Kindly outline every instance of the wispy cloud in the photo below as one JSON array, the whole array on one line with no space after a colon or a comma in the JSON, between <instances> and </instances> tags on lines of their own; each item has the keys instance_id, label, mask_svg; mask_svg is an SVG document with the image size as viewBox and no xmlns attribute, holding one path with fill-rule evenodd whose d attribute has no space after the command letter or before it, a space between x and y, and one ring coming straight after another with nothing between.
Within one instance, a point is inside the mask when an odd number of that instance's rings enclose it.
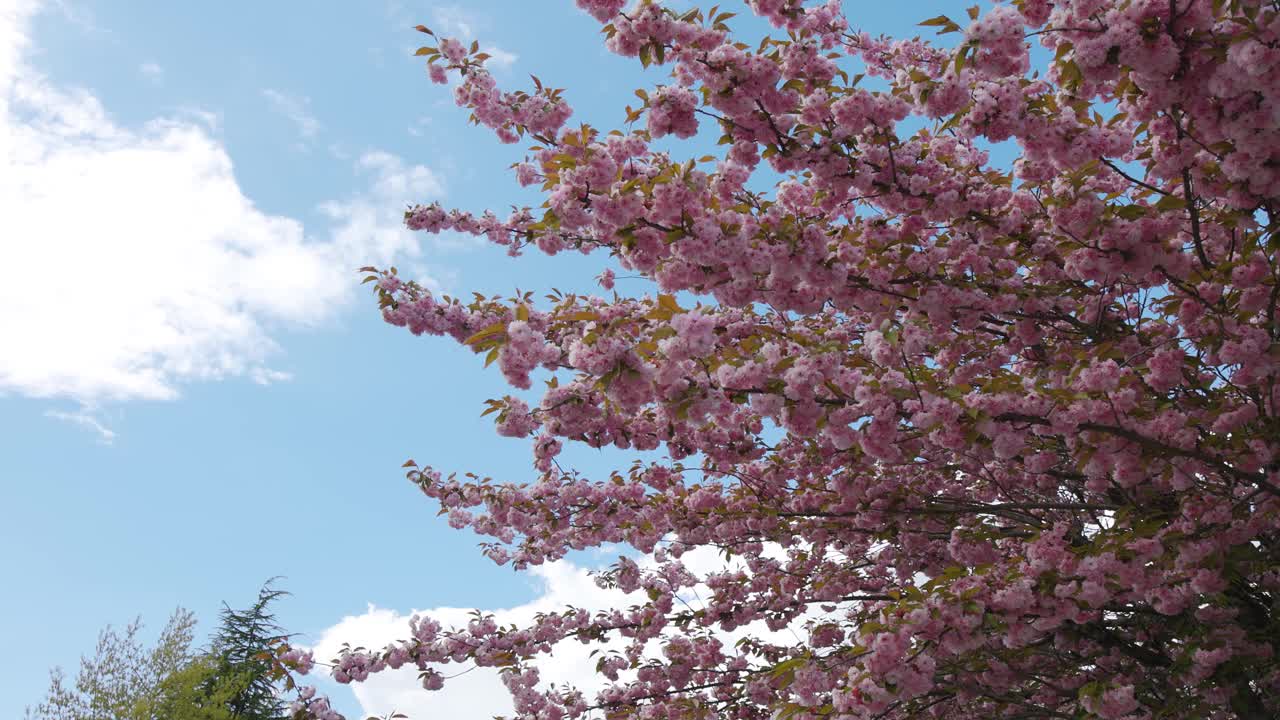
<instances>
[{"instance_id":1,"label":"wispy cloud","mask_svg":"<svg viewBox=\"0 0 1280 720\"><path fill-rule=\"evenodd\" d=\"M74 424L90 431L97 435L100 441L104 444L111 445L117 434L104 425L94 414L91 408L86 407L74 412L49 410L44 413L46 417Z\"/></svg>"},{"instance_id":2,"label":"wispy cloud","mask_svg":"<svg viewBox=\"0 0 1280 720\"><path fill-rule=\"evenodd\" d=\"M417 137L421 137L425 135L432 119L428 116L421 116L408 126L407 131L411 136Z\"/></svg>"},{"instance_id":3,"label":"wispy cloud","mask_svg":"<svg viewBox=\"0 0 1280 720\"><path fill-rule=\"evenodd\" d=\"M475 37L477 24L482 21L480 16L457 5L449 5L433 7L432 18L437 28L445 34L464 38L469 40Z\"/></svg>"},{"instance_id":4,"label":"wispy cloud","mask_svg":"<svg viewBox=\"0 0 1280 720\"><path fill-rule=\"evenodd\" d=\"M505 50L495 45L490 45L482 50L491 56L486 62L487 67L502 69L508 69L512 67L518 58L516 54Z\"/></svg>"},{"instance_id":5,"label":"wispy cloud","mask_svg":"<svg viewBox=\"0 0 1280 720\"><path fill-rule=\"evenodd\" d=\"M215 135L221 132L223 120L222 114L218 112L213 112L199 107L185 106L179 108L175 111L176 117L191 121Z\"/></svg>"},{"instance_id":6,"label":"wispy cloud","mask_svg":"<svg viewBox=\"0 0 1280 720\"><path fill-rule=\"evenodd\" d=\"M264 367L257 367L250 370L249 377L254 383L265 386L280 382L284 382L292 379L292 374L287 372L272 369Z\"/></svg>"},{"instance_id":7,"label":"wispy cloud","mask_svg":"<svg viewBox=\"0 0 1280 720\"><path fill-rule=\"evenodd\" d=\"M92 9L84 3L67 0L51 0L51 6L70 24L78 28L86 34L109 35L110 31L98 24Z\"/></svg>"},{"instance_id":8,"label":"wispy cloud","mask_svg":"<svg viewBox=\"0 0 1280 720\"><path fill-rule=\"evenodd\" d=\"M482 36L484 31L490 24L487 17L459 5L454 4L433 7L432 13L433 29L445 36L451 36L469 42L478 38L481 44L481 50L491 56L486 65L492 68L508 69L518 60L518 55L493 44L487 44Z\"/></svg>"},{"instance_id":9,"label":"wispy cloud","mask_svg":"<svg viewBox=\"0 0 1280 720\"><path fill-rule=\"evenodd\" d=\"M145 62L140 65L138 69L141 75L150 82L157 84L163 81L164 69L156 63L152 62Z\"/></svg>"},{"instance_id":10,"label":"wispy cloud","mask_svg":"<svg viewBox=\"0 0 1280 720\"><path fill-rule=\"evenodd\" d=\"M310 99L305 96L296 95L268 88L261 91L263 96L267 99L275 110L293 122L299 134L302 139L310 139L315 137L321 128L321 122L309 111Z\"/></svg>"}]
</instances>

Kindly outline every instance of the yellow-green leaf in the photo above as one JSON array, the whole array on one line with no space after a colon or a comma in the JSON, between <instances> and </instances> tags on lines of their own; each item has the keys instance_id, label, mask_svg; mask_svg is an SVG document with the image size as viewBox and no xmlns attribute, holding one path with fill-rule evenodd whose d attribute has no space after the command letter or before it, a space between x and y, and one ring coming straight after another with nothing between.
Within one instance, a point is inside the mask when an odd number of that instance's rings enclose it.
<instances>
[{"instance_id":1,"label":"yellow-green leaf","mask_svg":"<svg viewBox=\"0 0 1280 720\"><path fill-rule=\"evenodd\" d=\"M471 345L490 336L505 332L506 324L502 322L498 322L483 328L464 340L464 344Z\"/></svg>"}]
</instances>

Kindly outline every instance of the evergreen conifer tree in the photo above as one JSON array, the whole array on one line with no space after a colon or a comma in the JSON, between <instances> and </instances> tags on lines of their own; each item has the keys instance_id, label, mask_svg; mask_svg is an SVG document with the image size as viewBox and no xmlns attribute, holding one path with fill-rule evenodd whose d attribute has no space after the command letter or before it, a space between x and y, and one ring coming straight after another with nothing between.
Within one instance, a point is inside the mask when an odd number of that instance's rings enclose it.
<instances>
[{"instance_id":1,"label":"evergreen conifer tree","mask_svg":"<svg viewBox=\"0 0 1280 720\"><path fill-rule=\"evenodd\" d=\"M284 704L278 695L275 683L278 677L273 668L274 650L290 637L277 623L271 604L288 593L273 587L274 578L267 581L259 591L256 601L246 609L236 610L225 604L220 616L221 624L210 645L216 669L213 676L220 678L232 677L240 679L238 691L228 699L227 705L232 717L238 720L275 720L286 716Z\"/></svg>"}]
</instances>

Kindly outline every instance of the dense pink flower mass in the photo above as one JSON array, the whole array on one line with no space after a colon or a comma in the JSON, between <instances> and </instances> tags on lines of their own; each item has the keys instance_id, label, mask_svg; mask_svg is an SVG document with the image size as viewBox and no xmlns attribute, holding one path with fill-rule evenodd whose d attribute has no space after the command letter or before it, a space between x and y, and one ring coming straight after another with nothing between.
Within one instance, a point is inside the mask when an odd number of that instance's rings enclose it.
<instances>
[{"instance_id":1,"label":"dense pink flower mass","mask_svg":"<svg viewBox=\"0 0 1280 720\"><path fill-rule=\"evenodd\" d=\"M619 560L599 581L633 595L630 605L595 614L569 608L522 627L499 627L487 616L453 629L420 617L397 645L338 657L333 675L344 683L407 664L419 667L424 688L447 686L439 664L501 667L519 718L1110 718L1280 718L1280 198L1280 8L1257 0L1020 0L922 23L955 44L869 36L833 1L746 0L782 33L754 48L732 40L727 15L616 0L577 0L603 27L611 51L670 69L618 132L566 125L571 111L559 89L499 90L480 53L447 39L425 50L433 79L456 78L456 102L505 141L535 142L517 180L544 189L545 203L501 217L419 205L405 215L409 228L480 234L516 253L604 250L627 272L656 282L656 296L450 299L384 271L373 274L385 319L416 334L447 335L485 355L517 389L549 376L539 401L489 400L500 434L530 438L537 477L532 483L474 482L413 465L409 478L443 508L450 524L492 537L484 552L520 569L608 543L627 544L647 557ZM536 662L562 640L598 644L605 689L594 694L540 684ZM594 479L560 468L555 455L567 441L663 454ZM720 134L720 156L686 161L650 147L654 137ZM681 559L688 550L713 546L733 560L723 571L696 575ZM1021 150L1011 169L991 165L984 146L1011 138ZM305 716L333 718L325 702L309 695L295 706ZM776 185L765 193L750 181L764 163ZM1030 42L1045 46L1045 65L1033 69ZM759 627L735 645L725 634ZM682 602L696 585L700 604Z\"/></svg>"}]
</instances>

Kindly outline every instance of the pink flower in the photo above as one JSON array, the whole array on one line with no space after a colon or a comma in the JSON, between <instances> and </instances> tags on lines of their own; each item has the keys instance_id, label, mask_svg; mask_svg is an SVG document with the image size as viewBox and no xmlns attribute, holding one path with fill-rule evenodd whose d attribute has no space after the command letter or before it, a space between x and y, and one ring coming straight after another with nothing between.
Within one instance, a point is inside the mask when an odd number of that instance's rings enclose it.
<instances>
[{"instance_id":1,"label":"pink flower","mask_svg":"<svg viewBox=\"0 0 1280 720\"><path fill-rule=\"evenodd\" d=\"M764 44L741 43L728 16L654 2L577 0L602 25L609 50L663 65L669 84L642 90L624 128L569 124L573 94L540 83L506 88L456 41L444 41L437 83L455 69L454 101L500 140L532 147L515 165L516 181L540 198L502 215L417 204L404 213L408 229L471 234L520 253L608 255L597 284L613 291L616 271L639 280L635 294L451 298L381 272L376 295L385 320L412 333L454 338L522 394L490 401L499 435L531 439L533 473L507 480L412 468L408 479L438 505L448 524L484 536L483 554L519 571L599 548L626 554L595 581L617 599L598 609L548 608L512 627L482 613L455 627L415 618L410 639L378 651L344 652L333 675L353 683L413 662L426 688L440 688L445 664L497 667L520 717L580 720L599 709L646 718L685 716L694 705L748 718L831 713L852 718L965 717L1008 711L1008 697L1067 716L1135 718L1231 708L1239 683L1225 668L1249 668L1261 713L1274 715L1280 646L1259 630L1258 601L1280 583L1267 549L1277 521L1274 420L1280 402L1274 309L1277 263L1266 209L1280 206L1280 59L1274 14L1247 3L1078 0L998 3L976 14L957 42L878 37L849 26L838 1L747 0L746 7L777 29ZM566 641L592 644L605 685L594 695L544 682L538 672ZM624 460L572 468L570 442ZM714 126L719 144L680 143ZM323 719L329 705L306 699L301 710ZM928 24L954 33L957 22L941 16Z\"/></svg>"}]
</instances>

